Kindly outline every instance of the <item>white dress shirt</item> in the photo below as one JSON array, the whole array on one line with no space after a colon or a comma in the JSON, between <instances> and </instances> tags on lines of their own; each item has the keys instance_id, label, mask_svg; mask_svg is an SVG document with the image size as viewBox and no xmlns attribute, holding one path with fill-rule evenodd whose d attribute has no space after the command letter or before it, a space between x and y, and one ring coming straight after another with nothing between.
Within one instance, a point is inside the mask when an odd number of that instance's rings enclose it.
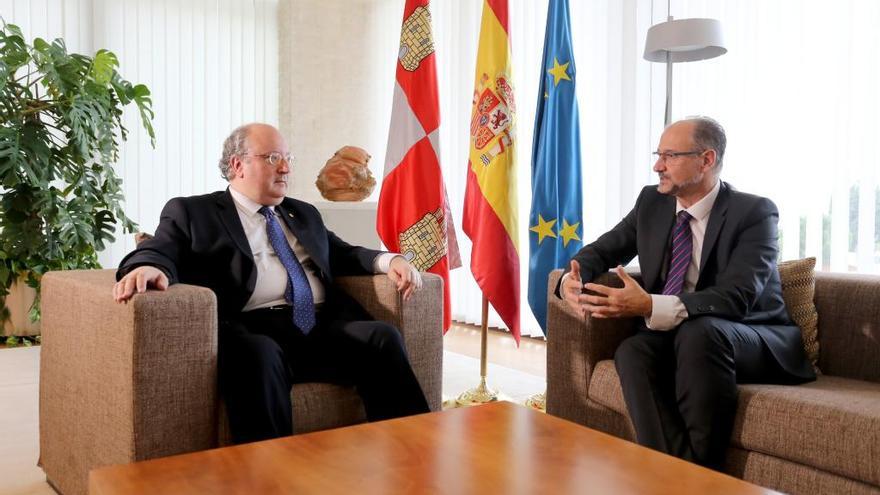
<instances>
[{"instance_id":1,"label":"white dress shirt","mask_svg":"<svg viewBox=\"0 0 880 495\"><path fill-rule=\"evenodd\" d=\"M690 224L693 250L690 262L684 279L683 292L694 292L699 276L699 270L705 234L711 211L720 190L720 181L718 181L711 191L689 208L685 208L677 200L676 207L676 214L685 209L691 216ZM645 318L646 327L653 330L664 331L673 329L688 317L686 308L678 296L651 294L652 302L652 314Z\"/></svg>"},{"instance_id":2,"label":"white dress shirt","mask_svg":"<svg viewBox=\"0 0 880 495\"><path fill-rule=\"evenodd\" d=\"M253 256L257 271L257 278L254 291L242 311L248 311L261 308L288 304L284 296L287 287L288 277L286 270L269 242L265 217L258 211L262 206L230 186L229 190L234 202ZM309 254L273 208L283 232L295 255L302 266L311 287L315 305L325 302L326 292L318 274L319 270ZM374 260L373 273L387 273L392 259L397 255L393 253L384 253Z\"/></svg>"}]
</instances>

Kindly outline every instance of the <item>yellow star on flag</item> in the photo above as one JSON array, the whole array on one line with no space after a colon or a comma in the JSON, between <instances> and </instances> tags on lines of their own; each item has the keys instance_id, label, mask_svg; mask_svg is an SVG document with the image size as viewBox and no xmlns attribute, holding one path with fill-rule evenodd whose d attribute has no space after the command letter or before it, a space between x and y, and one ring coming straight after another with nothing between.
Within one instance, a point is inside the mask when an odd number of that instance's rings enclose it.
<instances>
[{"instance_id":1,"label":"yellow star on flag","mask_svg":"<svg viewBox=\"0 0 880 495\"><path fill-rule=\"evenodd\" d=\"M554 57L554 67L547 71L554 77L554 87L558 85L561 79L572 81L566 72L570 62L560 65L556 57Z\"/></svg>"},{"instance_id":2,"label":"yellow star on flag","mask_svg":"<svg viewBox=\"0 0 880 495\"><path fill-rule=\"evenodd\" d=\"M580 223L579 221L572 225L569 225L567 221L563 218L562 227L559 231L559 235L563 238L563 244L566 248L570 240L581 240L577 233L577 229Z\"/></svg>"},{"instance_id":3,"label":"yellow star on flag","mask_svg":"<svg viewBox=\"0 0 880 495\"><path fill-rule=\"evenodd\" d=\"M531 226L529 230L538 234L538 240L539 246L544 238L549 236L550 237L557 238L556 234L552 230L553 225L556 223L556 219L554 219L547 221L539 214L538 225L532 227Z\"/></svg>"}]
</instances>

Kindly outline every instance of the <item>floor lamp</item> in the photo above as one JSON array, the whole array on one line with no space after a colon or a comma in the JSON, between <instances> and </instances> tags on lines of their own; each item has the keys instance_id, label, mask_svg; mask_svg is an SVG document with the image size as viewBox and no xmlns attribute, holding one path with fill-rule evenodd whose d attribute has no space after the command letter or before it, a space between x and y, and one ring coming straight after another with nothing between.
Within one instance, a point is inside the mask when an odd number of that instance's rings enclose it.
<instances>
[{"instance_id":1,"label":"floor lamp","mask_svg":"<svg viewBox=\"0 0 880 495\"><path fill-rule=\"evenodd\" d=\"M648 30L645 47L644 59L653 62L666 62L666 102L664 122L664 126L668 126L671 121L672 103L672 87L673 63L695 61L713 58L728 52L724 45L720 20L701 18L680 19L676 20L669 14L667 21L654 25Z\"/></svg>"}]
</instances>

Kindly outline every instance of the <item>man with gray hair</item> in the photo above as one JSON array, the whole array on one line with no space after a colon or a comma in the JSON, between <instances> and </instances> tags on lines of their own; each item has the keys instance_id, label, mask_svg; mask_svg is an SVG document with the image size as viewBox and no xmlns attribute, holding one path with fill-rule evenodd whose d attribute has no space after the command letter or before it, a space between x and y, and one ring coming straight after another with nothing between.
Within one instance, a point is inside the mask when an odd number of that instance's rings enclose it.
<instances>
[{"instance_id":1,"label":"man with gray hair","mask_svg":"<svg viewBox=\"0 0 880 495\"><path fill-rule=\"evenodd\" d=\"M663 131L653 169L658 175L660 184L643 188L632 211L614 228L577 252L556 293L578 312L596 318L644 317L636 334L622 342L614 356L626 404L639 444L719 470L722 466L736 413L737 383L750 382L798 383L816 379L803 350L800 331L792 322L784 305L777 266L778 209L769 199L740 192L719 178L727 140L722 126L708 117L694 117L673 123ZM623 288L612 288L590 282L612 268L623 281ZM641 285L621 268L638 255Z\"/></svg>"},{"instance_id":2,"label":"man with gray hair","mask_svg":"<svg viewBox=\"0 0 880 495\"><path fill-rule=\"evenodd\" d=\"M217 295L219 331L219 386L226 403L233 442L242 443L293 434L290 388L296 382L318 381L355 385L363 400L368 420L374 421L430 411L426 399L408 361L399 331L389 323L373 321L355 300L333 285L335 276L386 272L406 299L422 286L421 275L402 256L350 245L327 230L317 210L310 204L286 196L292 160L285 140L274 127L264 124L249 124L235 130L225 141L219 166L222 176L229 181L229 189L204 195L169 200L163 211L154 237L143 242L120 263L113 292L116 302L124 302L149 287L162 290L177 282L205 286Z\"/></svg>"}]
</instances>

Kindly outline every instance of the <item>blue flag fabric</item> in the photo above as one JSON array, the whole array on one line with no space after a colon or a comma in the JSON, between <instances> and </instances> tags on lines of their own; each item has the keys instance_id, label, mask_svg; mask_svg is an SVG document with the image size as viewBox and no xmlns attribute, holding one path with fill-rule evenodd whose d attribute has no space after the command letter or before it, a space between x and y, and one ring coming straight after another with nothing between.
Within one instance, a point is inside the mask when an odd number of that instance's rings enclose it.
<instances>
[{"instance_id":1,"label":"blue flag fabric","mask_svg":"<svg viewBox=\"0 0 880 495\"><path fill-rule=\"evenodd\" d=\"M576 72L572 46L568 0L550 0L549 4L533 145L532 168L532 202L529 220L529 239L530 261L528 301L535 316L546 336L547 286L549 273L554 269L563 267L581 247L582 215L581 163L578 108L575 91Z\"/></svg>"}]
</instances>

